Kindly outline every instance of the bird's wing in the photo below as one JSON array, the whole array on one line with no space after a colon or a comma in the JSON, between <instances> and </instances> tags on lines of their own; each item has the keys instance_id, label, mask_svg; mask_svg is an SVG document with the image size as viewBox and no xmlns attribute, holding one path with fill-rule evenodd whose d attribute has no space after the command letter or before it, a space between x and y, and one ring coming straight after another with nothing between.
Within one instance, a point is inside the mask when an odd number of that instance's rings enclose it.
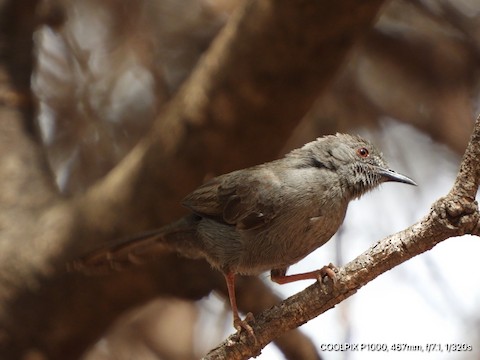
<instances>
[{"instance_id":1,"label":"bird's wing","mask_svg":"<svg viewBox=\"0 0 480 360\"><path fill-rule=\"evenodd\" d=\"M276 216L275 203L277 189L273 188L281 185L277 182L269 181L267 172L257 171L247 171L243 170L242 172L235 172L217 177L204 184L184 199L182 204L200 216L209 217L222 222L235 226L239 229L251 229L260 227L268 222Z\"/></svg>"}]
</instances>

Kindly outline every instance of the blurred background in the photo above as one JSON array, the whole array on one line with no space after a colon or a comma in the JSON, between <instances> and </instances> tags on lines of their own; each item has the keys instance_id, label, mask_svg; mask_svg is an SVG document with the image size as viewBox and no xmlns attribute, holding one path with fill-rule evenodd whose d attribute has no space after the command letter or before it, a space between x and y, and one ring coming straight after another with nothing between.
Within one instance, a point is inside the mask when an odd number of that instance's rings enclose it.
<instances>
[{"instance_id":1,"label":"blurred background","mask_svg":"<svg viewBox=\"0 0 480 360\"><path fill-rule=\"evenodd\" d=\"M355 258L374 242L413 223L427 213L432 202L450 189L473 126L473 120L479 111L480 69L480 2L476 0L395 0L386 2L372 30L355 46L335 80L319 98L285 145L283 153L326 133L345 132L361 134L382 149L392 168L414 179L420 185L415 188L390 183L350 205L344 225L332 241L290 269L291 273L313 270L331 262L340 266ZM239 0L186 0L92 1L43 1L41 10L47 20L35 33L36 66L31 81L37 100L37 124L45 151L59 190L67 197L81 194L115 167L148 132L170 99L174 97L212 41L243 1ZM477 257L480 252L478 239L465 236L446 241L427 253L410 261L381 276L344 302L301 328L312 340L324 359L405 358L407 353L343 352L321 351L322 345L348 343L424 345L428 343L456 343L473 345L473 352L421 354L410 350L408 358L457 359L480 359L480 286L477 280ZM218 293L213 293L197 302L162 297L124 313L84 355L82 359L187 359L200 357L233 331L228 303ZM282 299L305 288L309 282L280 286L271 283L266 273L262 278ZM283 356L273 345L268 345L259 359L277 359Z\"/></svg>"}]
</instances>

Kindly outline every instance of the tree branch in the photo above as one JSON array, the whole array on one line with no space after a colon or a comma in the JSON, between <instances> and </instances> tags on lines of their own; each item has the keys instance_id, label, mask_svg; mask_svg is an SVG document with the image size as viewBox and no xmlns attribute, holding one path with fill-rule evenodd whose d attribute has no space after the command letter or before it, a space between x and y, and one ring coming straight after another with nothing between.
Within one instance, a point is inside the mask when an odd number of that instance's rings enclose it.
<instances>
[{"instance_id":1,"label":"tree branch","mask_svg":"<svg viewBox=\"0 0 480 360\"><path fill-rule=\"evenodd\" d=\"M439 199L433 204L429 213L423 219L404 230L375 243L371 248L343 267L338 270L336 284L316 283L256 317L256 321L252 326L257 340L256 344L244 332L239 337L235 334L209 353L204 359L247 359L260 353L261 349L278 336L305 323L332 308L381 274L410 259L433 248L437 244L449 238L466 234L478 235L480 215L475 197L478 188L480 177L480 115L476 121L473 133L462 160L458 174L453 187L447 196Z\"/></svg>"},{"instance_id":2,"label":"tree branch","mask_svg":"<svg viewBox=\"0 0 480 360\"><path fill-rule=\"evenodd\" d=\"M130 155L83 197L64 200L55 190L40 151L21 129L22 115L13 108L17 102L0 98L0 111L8 111L10 128L2 128L0 174L2 193L0 200L1 245L0 260L0 357L20 359L31 346L51 359L75 358L125 309L161 293L196 297L217 286L214 274L203 261L195 263L164 257L154 266L95 280L64 272L64 263L100 243L134 231L167 223L180 214L179 200L195 186L202 182L207 172L217 174L275 157L290 133L343 63L347 53L358 38L370 29L383 0L353 1L266 0L246 2L244 8L235 15L206 54L188 81L158 119L152 132ZM9 79L7 54L17 54L12 49L15 44L28 44L26 53L31 54L31 40L34 23L26 33L23 27L20 40L7 32L11 28L0 27L0 35L7 40L7 46L0 48L0 71L2 79ZM12 12L18 2L6 1L9 6L0 5L1 19L9 19L15 31L24 25L24 17L34 18L35 1L24 11ZM171 271L172 267L191 270L181 274ZM163 277L161 273L169 273L170 283ZM23 77L28 80L31 74L28 70ZM12 172L12 164L22 170Z\"/></svg>"},{"instance_id":3,"label":"tree branch","mask_svg":"<svg viewBox=\"0 0 480 360\"><path fill-rule=\"evenodd\" d=\"M82 211L85 215L84 232L94 231L98 243L112 237L111 229L117 229L122 234L168 223L182 214L179 203L183 196L203 182L206 174L220 174L269 160L276 156L293 130L344 62L346 55L356 40L370 28L383 1L379 0L362 1L342 0L332 5L331 1L271 0L262 2L248 1L233 17L215 40L186 83L156 123L154 131L130 156L87 194ZM107 231L107 236L99 235L99 230ZM265 137L269 143L265 147ZM126 223L131 227L124 229Z\"/></svg>"},{"instance_id":4,"label":"tree branch","mask_svg":"<svg viewBox=\"0 0 480 360\"><path fill-rule=\"evenodd\" d=\"M450 194L456 194L457 196L464 197L471 201L474 201L480 182L480 135L480 115L477 119L471 138L468 144L461 163L459 173L456 179L453 187L450 192Z\"/></svg>"}]
</instances>

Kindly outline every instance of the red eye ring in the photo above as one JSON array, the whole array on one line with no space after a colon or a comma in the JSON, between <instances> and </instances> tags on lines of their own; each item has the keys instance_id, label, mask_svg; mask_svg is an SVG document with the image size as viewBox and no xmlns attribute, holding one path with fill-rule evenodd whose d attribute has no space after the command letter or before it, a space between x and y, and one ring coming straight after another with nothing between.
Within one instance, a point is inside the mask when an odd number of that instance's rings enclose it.
<instances>
[{"instance_id":1,"label":"red eye ring","mask_svg":"<svg viewBox=\"0 0 480 360\"><path fill-rule=\"evenodd\" d=\"M369 155L369 150L367 148L363 147L362 147L358 149L357 152L358 155L363 158L367 158Z\"/></svg>"}]
</instances>

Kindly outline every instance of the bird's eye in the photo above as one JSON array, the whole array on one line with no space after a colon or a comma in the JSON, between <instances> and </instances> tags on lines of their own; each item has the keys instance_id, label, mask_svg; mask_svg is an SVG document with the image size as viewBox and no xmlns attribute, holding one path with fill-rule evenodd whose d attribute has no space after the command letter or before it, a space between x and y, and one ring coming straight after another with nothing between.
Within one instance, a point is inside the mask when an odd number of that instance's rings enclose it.
<instances>
[{"instance_id":1,"label":"bird's eye","mask_svg":"<svg viewBox=\"0 0 480 360\"><path fill-rule=\"evenodd\" d=\"M357 153L360 157L365 158L369 156L369 152L367 148L363 147L357 150Z\"/></svg>"}]
</instances>

